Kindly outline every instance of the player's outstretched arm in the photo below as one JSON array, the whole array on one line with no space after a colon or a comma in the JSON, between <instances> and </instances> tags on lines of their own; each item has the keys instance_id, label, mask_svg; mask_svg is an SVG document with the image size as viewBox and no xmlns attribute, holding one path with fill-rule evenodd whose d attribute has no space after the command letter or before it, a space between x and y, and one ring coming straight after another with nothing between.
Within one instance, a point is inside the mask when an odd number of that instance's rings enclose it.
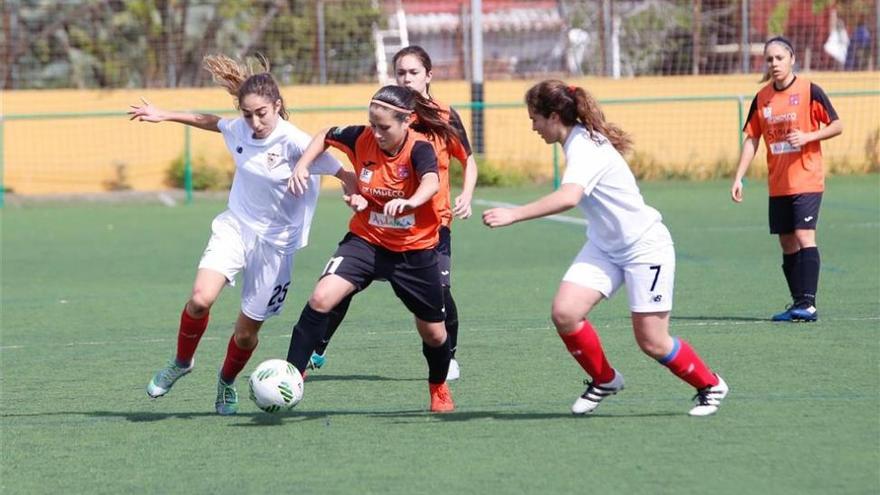
<instances>
[{"instance_id":1,"label":"player's outstretched arm","mask_svg":"<svg viewBox=\"0 0 880 495\"><path fill-rule=\"evenodd\" d=\"M130 105L131 109L127 113L131 116L129 120L135 120L154 123L166 121L176 122L188 125L202 129L216 132L220 131L218 124L220 117L212 114L207 114L169 111L157 107L148 102L145 98L141 98L142 105Z\"/></svg>"},{"instance_id":2,"label":"player's outstretched arm","mask_svg":"<svg viewBox=\"0 0 880 495\"><path fill-rule=\"evenodd\" d=\"M295 166L289 181L289 189L295 195L303 195L308 188L309 176L310 176L309 167L327 148L325 140L330 128L326 128L314 135L312 139L298 160Z\"/></svg>"},{"instance_id":3,"label":"player's outstretched arm","mask_svg":"<svg viewBox=\"0 0 880 495\"><path fill-rule=\"evenodd\" d=\"M518 222L551 215L563 212L577 205L584 193L584 188L578 184L568 183L562 185L559 189L533 202L513 208L493 208L483 212L483 223L492 228L505 226Z\"/></svg>"}]
</instances>

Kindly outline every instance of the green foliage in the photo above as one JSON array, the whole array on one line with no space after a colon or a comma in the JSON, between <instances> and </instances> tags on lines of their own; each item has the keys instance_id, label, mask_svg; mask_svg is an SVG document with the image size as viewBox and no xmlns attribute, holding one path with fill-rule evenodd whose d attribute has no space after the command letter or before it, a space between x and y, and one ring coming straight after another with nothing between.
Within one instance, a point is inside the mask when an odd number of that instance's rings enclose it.
<instances>
[{"instance_id":1,"label":"green foliage","mask_svg":"<svg viewBox=\"0 0 880 495\"><path fill-rule=\"evenodd\" d=\"M202 191L225 190L230 187L234 172L211 164L204 157L198 156L192 159L192 184L193 190ZM172 162L166 173L166 184L171 187L180 188L185 188L185 157L182 155Z\"/></svg>"},{"instance_id":2,"label":"green foliage","mask_svg":"<svg viewBox=\"0 0 880 495\"><path fill-rule=\"evenodd\" d=\"M789 0L783 0L776 4L767 20L767 33L772 36L782 34L786 32L787 25L789 20L790 4Z\"/></svg>"}]
</instances>

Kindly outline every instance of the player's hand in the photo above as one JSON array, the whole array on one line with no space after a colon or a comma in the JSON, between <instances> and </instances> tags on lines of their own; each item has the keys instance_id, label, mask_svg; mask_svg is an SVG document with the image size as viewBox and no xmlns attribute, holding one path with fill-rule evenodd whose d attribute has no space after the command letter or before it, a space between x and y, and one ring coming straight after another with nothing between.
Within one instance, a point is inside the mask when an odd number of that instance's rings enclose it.
<instances>
[{"instance_id":1,"label":"player's hand","mask_svg":"<svg viewBox=\"0 0 880 495\"><path fill-rule=\"evenodd\" d=\"M467 219L472 215L471 198L463 193L455 198L453 210L454 215L458 218L463 219Z\"/></svg>"},{"instance_id":2,"label":"player's hand","mask_svg":"<svg viewBox=\"0 0 880 495\"><path fill-rule=\"evenodd\" d=\"M354 194L350 195L346 194L343 194L343 200L353 211L358 212L363 211L368 205L367 201L364 197L359 194Z\"/></svg>"},{"instance_id":3,"label":"player's hand","mask_svg":"<svg viewBox=\"0 0 880 495\"><path fill-rule=\"evenodd\" d=\"M483 212L482 218L485 225L491 228L506 226L514 223L515 219L513 212L510 208L492 208Z\"/></svg>"},{"instance_id":4,"label":"player's hand","mask_svg":"<svg viewBox=\"0 0 880 495\"><path fill-rule=\"evenodd\" d=\"M791 145L799 148L810 142L810 134L797 129L794 129L786 135L786 141Z\"/></svg>"},{"instance_id":5,"label":"player's hand","mask_svg":"<svg viewBox=\"0 0 880 495\"><path fill-rule=\"evenodd\" d=\"M164 119L162 115L162 111L148 102L145 98L141 97L142 105L130 105L131 109L126 113L131 116L129 121L137 119L143 122L162 122Z\"/></svg>"},{"instance_id":6,"label":"player's hand","mask_svg":"<svg viewBox=\"0 0 880 495\"><path fill-rule=\"evenodd\" d=\"M288 186L291 192L296 196L302 195L308 190L310 173L307 166L298 164L294 169L288 182Z\"/></svg>"},{"instance_id":7,"label":"player's hand","mask_svg":"<svg viewBox=\"0 0 880 495\"><path fill-rule=\"evenodd\" d=\"M411 209L412 207L411 203L407 199L399 198L395 198L385 203L383 211L386 215L395 216L400 214Z\"/></svg>"},{"instance_id":8,"label":"player's hand","mask_svg":"<svg viewBox=\"0 0 880 495\"><path fill-rule=\"evenodd\" d=\"M743 202L743 185L742 180L735 180L731 187L731 198L734 202L739 203Z\"/></svg>"}]
</instances>

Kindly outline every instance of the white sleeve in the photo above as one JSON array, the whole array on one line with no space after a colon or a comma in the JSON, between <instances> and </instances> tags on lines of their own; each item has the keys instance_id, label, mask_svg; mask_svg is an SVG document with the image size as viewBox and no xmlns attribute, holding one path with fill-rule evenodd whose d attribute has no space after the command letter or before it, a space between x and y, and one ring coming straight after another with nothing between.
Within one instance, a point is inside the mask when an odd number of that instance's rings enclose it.
<instances>
[{"instance_id":1,"label":"white sleeve","mask_svg":"<svg viewBox=\"0 0 880 495\"><path fill-rule=\"evenodd\" d=\"M225 136L233 132L233 126L235 119L222 118L217 122L218 128L221 133Z\"/></svg>"},{"instance_id":2,"label":"white sleeve","mask_svg":"<svg viewBox=\"0 0 880 495\"><path fill-rule=\"evenodd\" d=\"M324 152L316 159L312 163L309 168L310 174L321 175L335 175L343 165L334 157L327 152ZM311 136L295 127L290 134L289 148L290 160L294 165L299 159L311 141Z\"/></svg>"},{"instance_id":3,"label":"white sleeve","mask_svg":"<svg viewBox=\"0 0 880 495\"><path fill-rule=\"evenodd\" d=\"M584 194L589 196L602 176L608 165L608 161L594 144L583 139L576 139L565 152L566 158L566 169L562 179L562 184L571 183L579 185L584 188Z\"/></svg>"}]
</instances>

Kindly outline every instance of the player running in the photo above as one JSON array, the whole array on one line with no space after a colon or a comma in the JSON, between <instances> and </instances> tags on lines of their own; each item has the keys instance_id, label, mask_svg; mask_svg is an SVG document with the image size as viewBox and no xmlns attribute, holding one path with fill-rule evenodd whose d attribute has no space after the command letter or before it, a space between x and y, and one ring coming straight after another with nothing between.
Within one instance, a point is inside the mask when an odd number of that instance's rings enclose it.
<instances>
[{"instance_id":1,"label":"player running","mask_svg":"<svg viewBox=\"0 0 880 495\"><path fill-rule=\"evenodd\" d=\"M242 115L231 120L214 115L176 112L161 109L143 100L143 105L132 105L131 118L146 122L172 121L215 132L220 132L234 160L236 169L228 200L228 208L213 220L212 233L199 264L191 296L180 316L176 355L154 375L147 386L147 393L152 399L165 395L178 379L192 371L195 351L208 324L210 310L225 285L234 285L236 273L242 272L241 307L218 378L215 408L220 415L236 414L238 406L238 395L234 385L235 378L244 367L258 344L258 333L265 319L280 313L290 289L292 271L296 251L306 246L319 192L319 174L333 175L354 185L354 175L343 170L339 162L328 154L312 157L314 176L308 179L311 187L299 197L287 193L288 183L294 165L309 142L310 136L287 121L288 115L276 81L269 72L269 64L265 58L259 59L265 71L256 73L223 55L205 57L204 65L216 82L234 96Z\"/></svg>"},{"instance_id":2,"label":"player running","mask_svg":"<svg viewBox=\"0 0 880 495\"><path fill-rule=\"evenodd\" d=\"M631 148L631 138L617 126L606 121L595 99L583 89L554 80L545 80L529 89L525 97L533 129L549 144L559 143L563 146L567 165L560 189L528 204L512 208L492 208L483 213L483 223L493 228L555 214L579 205L588 222L587 241L564 276L552 304L552 320L567 349L591 378L585 382L587 389L570 408L574 414L592 413L602 400L624 389L624 376L609 364L596 331L586 318L598 303L614 294L622 285L626 285L635 339L641 350L668 368L671 372L696 389L695 404L688 413L693 416L706 416L716 413L729 388L722 378L710 370L686 341L669 335L669 319L672 306L675 265L673 241L658 211L645 204L634 177L622 155Z\"/></svg>"},{"instance_id":3,"label":"player running","mask_svg":"<svg viewBox=\"0 0 880 495\"><path fill-rule=\"evenodd\" d=\"M743 178L755 155L760 138L764 138L767 151L769 194L769 217L770 233L778 235L783 257L782 269L793 301L784 311L772 316L773 321L813 322L818 319L816 299L820 269L820 256L816 241L819 211L824 189L824 172L820 141L842 134L843 125L823 90L808 80L793 73L795 55L791 43L781 36L767 40L764 49L767 71L761 82L771 81L758 92L752 101L744 131L746 135L742 148L738 167L731 188L731 197L735 203L743 202Z\"/></svg>"}]
</instances>

